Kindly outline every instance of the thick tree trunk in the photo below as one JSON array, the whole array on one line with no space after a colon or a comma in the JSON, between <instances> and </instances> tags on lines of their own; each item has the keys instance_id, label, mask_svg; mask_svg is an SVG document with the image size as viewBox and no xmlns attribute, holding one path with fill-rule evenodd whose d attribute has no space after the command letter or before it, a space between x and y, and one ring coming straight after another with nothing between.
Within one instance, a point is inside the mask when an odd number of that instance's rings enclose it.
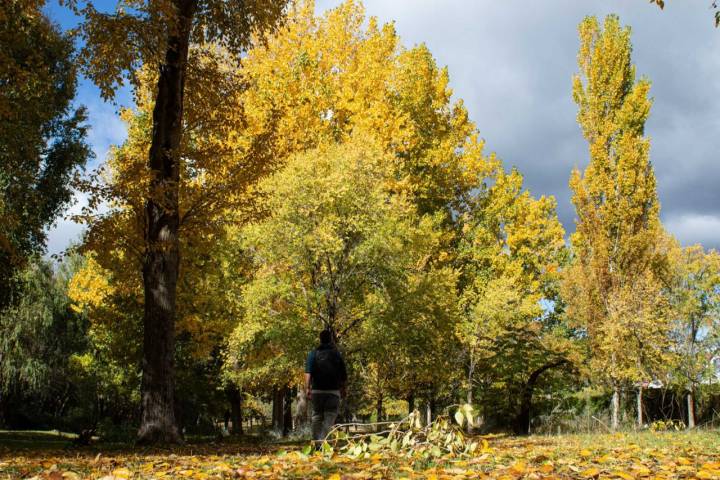
<instances>
[{"instance_id":1,"label":"thick tree trunk","mask_svg":"<svg viewBox=\"0 0 720 480\"><path fill-rule=\"evenodd\" d=\"M515 420L515 432L520 435L525 435L529 434L530 428L531 413L532 407L532 400L534 389L541 374L548 370L565 364L567 361L563 359L550 363L544 365L532 372L524 386L521 394L519 411Z\"/></svg>"},{"instance_id":2,"label":"thick tree trunk","mask_svg":"<svg viewBox=\"0 0 720 480\"><path fill-rule=\"evenodd\" d=\"M243 433L242 396L238 388L233 385L233 386L228 387L227 394L231 410L230 418L232 423L231 433L235 435L242 435Z\"/></svg>"},{"instance_id":3,"label":"thick tree trunk","mask_svg":"<svg viewBox=\"0 0 720 480\"><path fill-rule=\"evenodd\" d=\"M613 392L611 404L611 428L614 432L618 429L619 425L620 396L619 386L615 385L613 388Z\"/></svg>"},{"instance_id":4,"label":"thick tree trunk","mask_svg":"<svg viewBox=\"0 0 720 480\"><path fill-rule=\"evenodd\" d=\"M643 423L643 389L642 385L639 385L637 395L637 427L642 429Z\"/></svg>"},{"instance_id":5,"label":"thick tree trunk","mask_svg":"<svg viewBox=\"0 0 720 480\"><path fill-rule=\"evenodd\" d=\"M688 424L687 428L691 429L695 427L696 423L695 422L695 410L693 390L692 389L688 392L687 397Z\"/></svg>"},{"instance_id":6,"label":"thick tree trunk","mask_svg":"<svg viewBox=\"0 0 720 480\"><path fill-rule=\"evenodd\" d=\"M157 96L153 113L153 130L148 165L153 174L145 207L145 247L143 271L144 297L144 319L143 372L141 390L142 415L138 436L138 444L182 442L174 410L175 301L180 257L178 237L179 223L178 199L180 166L179 151L182 130L184 86L190 33L197 0L175 0L178 13L177 29L170 29L165 60L160 67Z\"/></svg>"}]
</instances>

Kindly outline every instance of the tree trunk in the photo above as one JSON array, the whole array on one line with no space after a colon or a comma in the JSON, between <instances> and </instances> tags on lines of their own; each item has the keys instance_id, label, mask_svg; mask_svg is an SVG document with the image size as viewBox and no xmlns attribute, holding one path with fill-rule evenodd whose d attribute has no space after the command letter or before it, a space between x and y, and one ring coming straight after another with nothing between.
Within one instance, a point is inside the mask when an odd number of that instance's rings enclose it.
<instances>
[{"instance_id":1,"label":"tree trunk","mask_svg":"<svg viewBox=\"0 0 720 480\"><path fill-rule=\"evenodd\" d=\"M415 398L414 393L410 393L407 398L408 406L408 415L412 414L415 409Z\"/></svg>"},{"instance_id":2,"label":"tree trunk","mask_svg":"<svg viewBox=\"0 0 720 480\"><path fill-rule=\"evenodd\" d=\"M693 390L691 386L691 390L688 392L687 397L688 424L688 427L690 429L694 428L696 424L695 421L695 410Z\"/></svg>"},{"instance_id":3,"label":"tree trunk","mask_svg":"<svg viewBox=\"0 0 720 480\"><path fill-rule=\"evenodd\" d=\"M473 379L475 367L475 362L471 360L468 369L468 375L467 379L468 383L467 398L467 404L472 405L473 401Z\"/></svg>"},{"instance_id":4,"label":"tree trunk","mask_svg":"<svg viewBox=\"0 0 720 480\"><path fill-rule=\"evenodd\" d=\"M618 429L619 425L619 417L620 401L620 397L619 386L615 385L613 388L613 394L611 404L611 428L614 432Z\"/></svg>"},{"instance_id":5,"label":"tree trunk","mask_svg":"<svg viewBox=\"0 0 720 480\"><path fill-rule=\"evenodd\" d=\"M275 388L273 392L272 419L272 429L278 433L282 433L283 429L283 423L284 411L283 407L284 399L284 389Z\"/></svg>"},{"instance_id":6,"label":"tree trunk","mask_svg":"<svg viewBox=\"0 0 720 480\"><path fill-rule=\"evenodd\" d=\"M642 402L643 394L643 388L641 383L638 388L637 397L637 424L638 428L642 428L643 424L643 400Z\"/></svg>"},{"instance_id":7,"label":"tree trunk","mask_svg":"<svg viewBox=\"0 0 720 480\"><path fill-rule=\"evenodd\" d=\"M293 393L291 389L287 387L284 388L283 422L283 429L282 427L283 436L287 436L293 428L292 413L292 401Z\"/></svg>"},{"instance_id":8,"label":"tree trunk","mask_svg":"<svg viewBox=\"0 0 720 480\"><path fill-rule=\"evenodd\" d=\"M518 435L529 435L532 404L532 400L534 389L541 374L548 370L564 364L568 362L564 359L543 365L531 373L527 381L523 387L521 394L519 411L515 420L515 430Z\"/></svg>"},{"instance_id":9,"label":"tree trunk","mask_svg":"<svg viewBox=\"0 0 720 480\"><path fill-rule=\"evenodd\" d=\"M381 422L382 420L383 403L383 399L382 395L378 395L377 399L376 400L376 422ZM376 430L380 431L382 430L382 426L378 425Z\"/></svg>"},{"instance_id":10,"label":"tree trunk","mask_svg":"<svg viewBox=\"0 0 720 480\"><path fill-rule=\"evenodd\" d=\"M235 435L242 435L243 433L242 394L236 386L233 385L227 388L227 395L231 410L230 418L232 423L231 433Z\"/></svg>"},{"instance_id":11,"label":"tree trunk","mask_svg":"<svg viewBox=\"0 0 720 480\"><path fill-rule=\"evenodd\" d=\"M184 86L190 33L197 0L175 0L175 5L178 11L177 28L170 29L164 63L160 67L157 92L153 114L153 131L148 164L152 177L145 207L145 248L143 266L144 304L144 334L141 393L142 412L138 438L139 444L164 443L178 443L182 441L174 410L174 370L176 290L180 258L178 237L179 223L179 150L182 131Z\"/></svg>"}]
</instances>

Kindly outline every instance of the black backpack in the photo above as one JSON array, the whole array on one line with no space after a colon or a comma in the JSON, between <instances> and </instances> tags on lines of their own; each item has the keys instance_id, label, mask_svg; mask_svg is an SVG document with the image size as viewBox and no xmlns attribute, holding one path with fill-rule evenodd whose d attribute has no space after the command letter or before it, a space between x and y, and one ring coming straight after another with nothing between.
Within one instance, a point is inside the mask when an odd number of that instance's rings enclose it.
<instances>
[{"instance_id":1,"label":"black backpack","mask_svg":"<svg viewBox=\"0 0 720 480\"><path fill-rule=\"evenodd\" d=\"M341 360L338 351L332 348L316 349L311 373L312 377L312 388L318 390L338 390L341 386L340 376L341 376Z\"/></svg>"}]
</instances>

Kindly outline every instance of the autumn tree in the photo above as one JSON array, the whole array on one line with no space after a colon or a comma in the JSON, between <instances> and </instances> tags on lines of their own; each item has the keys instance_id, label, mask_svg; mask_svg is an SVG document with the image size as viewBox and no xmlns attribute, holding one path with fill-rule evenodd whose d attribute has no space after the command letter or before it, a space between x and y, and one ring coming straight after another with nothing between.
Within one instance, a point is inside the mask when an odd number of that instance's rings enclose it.
<instances>
[{"instance_id":1,"label":"autumn tree","mask_svg":"<svg viewBox=\"0 0 720 480\"><path fill-rule=\"evenodd\" d=\"M558 273L565 254L563 231L555 211L555 200L550 197L533 198L523 187L523 177L515 170L505 173L498 162L493 184L478 193L472 208L462 218L462 236L458 249L463 281L461 307L464 313L456 333L464 351L467 364L466 390L468 403L474 403L473 393L480 387L483 405L488 405L487 413L495 413L502 407L512 418L511 422L518 433L528 433L533 392L540 376L547 370L571 364L575 360L568 332L550 310L557 298Z\"/></svg>"},{"instance_id":2,"label":"autumn tree","mask_svg":"<svg viewBox=\"0 0 720 480\"><path fill-rule=\"evenodd\" d=\"M672 323L671 338L676 361L675 370L677 376L674 383L687 395L688 428L693 428L696 423L696 404L699 385L708 381L716 374L712 359L720 350L720 256L715 250L705 251L700 244L683 248L675 244L671 256L671 275L670 296L672 304Z\"/></svg>"},{"instance_id":3,"label":"autumn tree","mask_svg":"<svg viewBox=\"0 0 720 480\"><path fill-rule=\"evenodd\" d=\"M260 184L267 216L240 229L236 242L253 258L256 273L252 281L243 287L242 296L244 314L229 343L230 368L237 366L230 374L241 386L258 382L283 388L296 377L304 357L319 331L326 328L333 332L341 349L349 356L363 354L369 361L379 363L378 351L392 351L394 347L387 333L392 323L405 326L418 323L416 332L428 329L424 322L437 326L426 334L430 339L448 337L452 322L451 313L430 305L417 305L421 300L451 298L454 290L453 271L447 268L436 269L427 264L440 241L441 231L437 229L437 218L418 216L414 206L403 195L393 194L388 189L392 159L366 137L338 146L327 146L293 157L285 168ZM433 355L429 344L420 344L415 355ZM383 343L377 351L372 347Z\"/></svg>"},{"instance_id":4,"label":"autumn tree","mask_svg":"<svg viewBox=\"0 0 720 480\"><path fill-rule=\"evenodd\" d=\"M136 70L141 66L157 74L153 95L152 132L147 164L149 174L144 211L145 220L143 254L144 332L142 399L142 418L138 438L141 443L180 442L180 435L174 416L174 379L175 306L180 257L178 234L180 220L179 203L179 184L183 168L180 146L185 120L183 113L185 88L188 66L194 64L195 58L189 56L191 43L202 45L212 43L223 46L234 55L239 55L248 44L253 34L273 27L282 14L286 2L265 1L239 2L219 0L132 0L120 3L114 13L104 13L96 9L92 2L85 3L79 11L86 18L82 26L84 71L99 86L104 97L109 99L124 77L137 82ZM70 4L77 9L77 2L70 0Z\"/></svg>"},{"instance_id":5,"label":"autumn tree","mask_svg":"<svg viewBox=\"0 0 720 480\"><path fill-rule=\"evenodd\" d=\"M650 111L651 101L648 97L650 83L647 79L636 80L635 69L631 62L630 28L621 26L618 17L610 15L601 27L595 17L587 17L579 26L580 46L578 57L579 73L573 80L573 97L578 106L578 122L589 145L589 163L584 172L574 170L570 181L576 213L576 231L571 237L573 263L565 272L563 297L568 307L568 314L573 323L584 330L591 354L591 370L612 389L612 427L617 429L620 391L624 385L653 377L662 361L667 344L667 300L661 289L665 260L654 172L649 159L650 140L644 136L644 125Z\"/></svg>"},{"instance_id":6,"label":"autumn tree","mask_svg":"<svg viewBox=\"0 0 720 480\"><path fill-rule=\"evenodd\" d=\"M42 12L45 1L24 0L1 3L0 8L0 120L0 222L3 226L0 236L0 310L7 306L13 294L13 279L30 257L45 250L46 229L53 224L72 198L71 180L91 155L85 140L86 130L84 108L73 108L72 102L76 92L77 74L72 40L69 35L61 33Z\"/></svg>"}]
</instances>

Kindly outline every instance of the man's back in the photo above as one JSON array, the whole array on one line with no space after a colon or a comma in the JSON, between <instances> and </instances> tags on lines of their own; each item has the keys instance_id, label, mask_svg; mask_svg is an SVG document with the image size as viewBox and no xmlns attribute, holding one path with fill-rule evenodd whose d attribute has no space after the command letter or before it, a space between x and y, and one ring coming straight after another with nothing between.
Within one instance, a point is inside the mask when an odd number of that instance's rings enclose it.
<instances>
[{"instance_id":1,"label":"man's back","mask_svg":"<svg viewBox=\"0 0 720 480\"><path fill-rule=\"evenodd\" d=\"M330 344L321 344L318 348L311 353L309 372L311 376L313 390L334 391L339 391L343 386L346 380L346 369L342 357L335 347Z\"/></svg>"}]
</instances>

